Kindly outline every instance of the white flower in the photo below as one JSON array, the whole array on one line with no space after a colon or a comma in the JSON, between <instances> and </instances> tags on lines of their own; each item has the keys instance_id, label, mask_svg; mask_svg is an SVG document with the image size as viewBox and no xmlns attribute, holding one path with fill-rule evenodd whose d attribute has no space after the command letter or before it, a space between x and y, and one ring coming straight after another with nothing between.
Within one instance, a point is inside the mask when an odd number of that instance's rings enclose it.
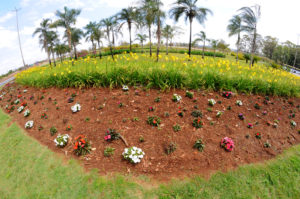
<instances>
[{"instance_id":1,"label":"white flower","mask_svg":"<svg viewBox=\"0 0 300 199\"><path fill-rule=\"evenodd\" d=\"M208 99L209 105L214 106L216 103L217 102L213 99Z\"/></svg>"},{"instance_id":2,"label":"white flower","mask_svg":"<svg viewBox=\"0 0 300 199\"><path fill-rule=\"evenodd\" d=\"M25 127L27 129L29 129L33 127L34 123L31 119L30 121L26 122Z\"/></svg>"},{"instance_id":3,"label":"white flower","mask_svg":"<svg viewBox=\"0 0 300 199\"><path fill-rule=\"evenodd\" d=\"M179 95L175 93L174 95L173 93L173 101L178 102L183 98Z\"/></svg>"},{"instance_id":4,"label":"white flower","mask_svg":"<svg viewBox=\"0 0 300 199\"><path fill-rule=\"evenodd\" d=\"M242 106L243 104L241 100L237 100L236 103L238 106Z\"/></svg>"},{"instance_id":5,"label":"white flower","mask_svg":"<svg viewBox=\"0 0 300 199\"><path fill-rule=\"evenodd\" d=\"M75 105L71 107L72 112L75 113L81 110L81 108L80 104L76 103Z\"/></svg>"},{"instance_id":6,"label":"white flower","mask_svg":"<svg viewBox=\"0 0 300 199\"><path fill-rule=\"evenodd\" d=\"M26 90L23 90L23 93L27 93L28 90L24 89Z\"/></svg>"},{"instance_id":7,"label":"white flower","mask_svg":"<svg viewBox=\"0 0 300 199\"><path fill-rule=\"evenodd\" d=\"M21 101L18 99L14 101L14 104L17 104Z\"/></svg>"},{"instance_id":8,"label":"white flower","mask_svg":"<svg viewBox=\"0 0 300 199\"><path fill-rule=\"evenodd\" d=\"M127 85L123 85L122 88L123 91L128 91L129 89Z\"/></svg>"},{"instance_id":9,"label":"white flower","mask_svg":"<svg viewBox=\"0 0 300 199\"><path fill-rule=\"evenodd\" d=\"M28 117L30 114L30 110L28 108L26 111L25 109L24 116L24 117Z\"/></svg>"},{"instance_id":10,"label":"white flower","mask_svg":"<svg viewBox=\"0 0 300 199\"><path fill-rule=\"evenodd\" d=\"M67 145L69 136L70 135L67 134L63 135L58 135L54 140L54 141L56 145L56 146L63 147Z\"/></svg>"},{"instance_id":11,"label":"white flower","mask_svg":"<svg viewBox=\"0 0 300 199\"><path fill-rule=\"evenodd\" d=\"M136 164L137 163L141 162L141 160L144 156L144 152L141 149L134 146L134 147L129 148L125 148L123 154L122 152L123 157L131 162Z\"/></svg>"},{"instance_id":12,"label":"white flower","mask_svg":"<svg viewBox=\"0 0 300 199\"><path fill-rule=\"evenodd\" d=\"M291 123L291 125L295 127L297 124L296 122L292 120L290 123Z\"/></svg>"},{"instance_id":13,"label":"white flower","mask_svg":"<svg viewBox=\"0 0 300 199\"><path fill-rule=\"evenodd\" d=\"M24 106L20 106L18 109L19 114L20 113L24 110Z\"/></svg>"}]
</instances>

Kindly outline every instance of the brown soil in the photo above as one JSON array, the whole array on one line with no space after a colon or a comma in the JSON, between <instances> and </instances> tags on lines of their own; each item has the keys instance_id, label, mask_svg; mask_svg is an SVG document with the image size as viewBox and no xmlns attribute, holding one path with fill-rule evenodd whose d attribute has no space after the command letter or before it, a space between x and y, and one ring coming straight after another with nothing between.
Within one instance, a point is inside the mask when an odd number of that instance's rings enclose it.
<instances>
[{"instance_id":1,"label":"brown soil","mask_svg":"<svg viewBox=\"0 0 300 199\"><path fill-rule=\"evenodd\" d=\"M296 112L296 116L291 119L300 124L299 110L300 98L288 98L271 97L268 105L263 103L264 97L256 95L236 95L229 99L223 98L219 92L195 92L196 102L186 97L183 90L173 90L169 92L160 92L156 90L143 91L139 89L139 95L135 95L133 87L127 94L120 89L97 88L85 89L62 89L52 88L43 90L35 88L27 88L13 84L9 86L16 89L10 92L14 101L18 94L22 94L22 101L25 99L32 114L26 118L16 110L9 114L23 128L27 120L35 120L34 128L25 131L31 136L54 151L73 158L79 159L86 168L98 168L101 175L113 172L140 174L147 175L156 179L165 180L197 174L207 177L217 170L226 171L241 165L270 159L291 146L300 143L300 134L298 134L298 127L292 128L288 117L291 111ZM51 136L49 130L54 125L60 134L68 134L73 138L80 134L84 134L91 142L94 149L90 154L84 157L78 157L72 154L73 148L70 142L64 149L56 147L53 141L56 136ZM123 159L121 155L126 145L119 139L110 143L104 140L105 133L108 128L116 129L127 141L130 146L136 146L142 148L146 155L140 164L134 165ZM196 130L192 125L193 118L191 113L195 108L195 104L203 112L204 127ZM220 142L223 137L229 137L234 140L235 146L233 152L227 152L220 147ZM163 120L159 128L150 126L146 121L148 116L158 115ZM205 144L204 152L200 152L193 148L194 142L201 137ZM177 145L177 150L170 155L166 155L164 147L174 141ZM115 148L115 154L111 157L104 157L103 150L108 146ZM209 98L222 102L212 107L212 112L207 111ZM71 107L76 102L80 103L82 111L72 114ZM180 103L172 102L172 93L176 93L184 97ZM7 94L0 104L3 109L8 102L9 94ZM267 125L267 120L274 124L274 120L280 120L277 128ZM182 127L180 132L173 132L173 124L178 124ZM73 103L67 102L73 92L77 94ZM182 118L177 115L178 110L186 109ZM262 105L260 110L253 108L256 101ZM238 107L235 103L238 99L243 101L243 106ZM255 138L256 132L261 132L263 138L259 139ZM218 110L225 113L219 118L215 117ZM245 120L239 120L238 113L244 113ZM271 148L263 147L266 140L271 144ZM48 114L48 119L40 119L44 112ZM246 128L249 121L254 125L253 129ZM147 111L150 106L156 107L154 112ZM153 100L160 95L161 101L157 103ZM66 132L67 125L72 125L73 129ZM140 136L144 136L145 142L141 143L139 140ZM121 102L125 105L120 109L117 102ZM165 117L164 112L169 112L170 117ZM41 131L37 130L40 125L45 128ZM135 116L140 121L132 121ZM27 89L28 93L23 93L23 89ZM232 106L232 110L227 110L228 106ZM267 111L267 115L263 115L262 111ZM30 96L34 96L34 100L30 100ZM57 106L53 103L56 98ZM41 95L46 98L40 100ZM8 91L8 86L3 89ZM90 117L90 121L84 121ZM34 101L38 102L34 106ZM55 110L58 105L59 110ZM213 126L209 122L214 122ZM100 104L103 108L99 109Z\"/></svg>"}]
</instances>

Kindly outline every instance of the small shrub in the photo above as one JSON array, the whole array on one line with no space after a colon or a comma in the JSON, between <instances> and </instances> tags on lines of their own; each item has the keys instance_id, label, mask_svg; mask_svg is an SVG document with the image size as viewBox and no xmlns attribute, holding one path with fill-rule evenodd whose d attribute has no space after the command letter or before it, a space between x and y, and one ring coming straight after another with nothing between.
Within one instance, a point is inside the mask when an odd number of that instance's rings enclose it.
<instances>
[{"instance_id":1,"label":"small shrub","mask_svg":"<svg viewBox=\"0 0 300 199\"><path fill-rule=\"evenodd\" d=\"M193 126L194 127L198 129L198 128L202 128L204 124L200 119L201 118L197 118L195 119L194 119L192 124Z\"/></svg>"},{"instance_id":2,"label":"small shrub","mask_svg":"<svg viewBox=\"0 0 300 199\"><path fill-rule=\"evenodd\" d=\"M72 126L70 125L69 125L66 127L66 131L71 131L72 130Z\"/></svg>"},{"instance_id":3,"label":"small shrub","mask_svg":"<svg viewBox=\"0 0 300 199\"><path fill-rule=\"evenodd\" d=\"M255 136L257 139L261 139L261 133L259 132L258 131L255 135Z\"/></svg>"},{"instance_id":4,"label":"small shrub","mask_svg":"<svg viewBox=\"0 0 300 199\"><path fill-rule=\"evenodd\" d=\"M166 118L170 116L169 112L164 112L164 117L166 117Z\"/></svg>"},{"instance_id":5,"label":"small shrub","mask_svg":"<svg viewBox=\"0 0 300 199\"><path fill-rule=\"evenodd\" d=\"M143 136L140 136L139 138L139 142L142 142L140 143L145 142L145 140Z\"/></svg>"},{"instance_id":6,"label":"small shrub","mask_svg":"<svg viewBox=\"0 0 300 199\"><path fill-rule=\"evenodd\" d=\"M85 119L85 122L89 122L90 120L89 116L88 118L87 116Z\"/></svg>"},{"instance_id":7,"label":"small shrub","mask_svg":"<svg viewBox=\"0 0 300 199\"><path fill-rule=\"evenodd\" d=\"M253 128L253 124L252 123L248 123L247 127L251 129Z\"/></svg>"},{"instance_id":8,"label":"small shrub","mask_svg":"<svg viewBox=\"0 0 300 199\"><path fill-rule=\"evenodd\" d=\"M156 103L160 102L161 98L162 97L158 97L154 99L154 102L158 102Z\"/></svg>"},{"instance_id":9,"label":"small shrub","mask_svg":"<svg viewBox=\"0 0 300 199\"><path fill-rule=\"evenodd\" d=\"M196 141L193 147L194 148L198 149L198 151L202 152L204 149L205 145L202 140L203 139L200 139L196 140Z\"/></svg>"},{"instance_id":10,"label":"small shrub","mask_svg":"<svg viewBox=\"0 0 300 199\"><path fill-rule=\"evenodd\" d=\"M61 147L62 148L66 146L68 142L69 138L69 135L67 134L63 135L58 135L54 140L55 143L57 147Z\"/></svg>"},{"instance_id":11,"label":"small shrub","mask_svg":"<svg viewBox=\"0 0 300 199\"><path fill-rule=\"evenodd\" d=\"M91 148L91 147L88 140L86 139L84 135L80 135L78 136L74 139L75 143L73 148L74 150L75 155L79 156L88 154L89 152L90 154Z\"/></svg>"},{"instance_id":12,"label":"small shrub","mask_svg":"<svg viewBox=\"0 0 300 199\"><path fill-rule=\"evenodd\" d=\"M122 102L118 102L118 107L120 108L124 106Z\"/></svg>"},{"instance_id":13,"label":"small shrub","mask_svg":"<svg viewBox=\"0 0 300 199\"><path fill-rule=\"evenodd\" d=\"M177 114L179 115L177 116L183 117L184 115L184 114L180 109Z\"/></svg>"},{"instance_id":14,"label":"small shrub","mask_svg":"<svg viewBox=\"0 0 300 199\"><path fill-rule=\"evenodd\" d=\"M208 107L207 110L208 112L212 112L214 110L210 107Z\"/></svg>"},{"instance_id":15,"label":"small shrub","mask_svg":"<svg viewBox=\"0 0 300 199\"><path fill-rule=\"evenodd\" d=\"M149 112L153 112L155 109L155 107L150 106L148 109Z\"/></svg>"},{"instance_id":16,"label":"small shrub","mask_svg":"<svg viewBox=\"0 0 300 199\"><path fill-rule=\"evenodd\" d=\"M221 117L221 114L222 116L224 112L220 111L218 111L216 115L217 118Z\"/></svg>"},{"instance_id":17,"label":"small shrub","mask_svg":"<svg viewBox=\"0 0 300 199\"><path fill-rule=\"evenodd\" d=\"M115 131L117 130L113 129L108 129L106 132L106 134L104 138L106 141L110 141L117 140L120 138L120 134Z\"/></svg>"},{"instance_id":18,"label":"small shrub","mask_svg":"<svg viewBox=\"0 0 300 199\"><path fill-rule=\"evenodd\" d=\"M243 104L241 100L237 100L236 103L236 105L240 106L244 105Z\"/></svg>"},{"instance_id":19,"label":"small shrub","mask_svg":"<svg viewBox=\"0 0 300 199\"><path fill-rule=\"evenodd\" d=\"M225 149L227 151L231 152L234 148L234 143L232 139L227 137L226 137L222 139L221 142L221 147Z\"/></svg>"},{"instance_id":20,"label":"small shrub","mask_svg":"<svg viewBox=\"0 0 300 199\"><path fill-rule=\"evenodd\" d=\"M166 154L168 154L168 155L174 152L177 148L177 144L174 142L172 142L166 146L165 149Z\"/></svg>"},{"instance_id":21,"label":"small shrub","mask_svg":"<svg viewBox=\"0 0 300 199\"><path fill-rule=\"evenodd\" d=\"M132 163L137 164L135 163L140 163L140 162L144 156L146 154L141 150L143 149L138 148L134 146L135 147L125 148L123 153L122 154L124 158L125 159L131 162Z\"/></svg>"},{"instance_id":22,"label":"small shrub","mask_svg":"<svg viewBox=\"0 0 300 199\"><path fill-rule=\"evenodd\" d=\"M224 95L222 96L228 99L230 99L232 96L232 92L230 91L224 91L222 95Z\"/></svg>"},{"instance_id":23,"label":"small shrub","mask_svg":"<svg viewBox=\"0 0 300 199\"><path fill-rule=\"evenodd\" d=\"M57 133L57 129L53 126L50 128L50 132L51 136L55 135Z\"/></svg>"},{"instance_id":24,"label":"small shrub","mask_svg":"<svg viewBox=\"0 0 300 199\"><path fill-rule=\"evenodd\" d=\"M194 117L198 117L202 118L202 116L203 116L201 111L199 110L196 110L192 111L191 115Z\"/></svg>"},{"instance_id":25,"label":"small shrub","mask_svg":"<svg viewBox=\"0 0 300 199\"><path fill-rule=\"evenodd\" d=\"M186 91L186 97L191 98L189 99L193 99L194 95L194 93L189 91Z\"/></svg>"},{"instance_id":26,"label":"small shrub","mask_svg":"<svg viewBox=\"0 0 300 199\"><path fill-rule=\"evenodd\" d=\"M270 148L271 146L271 145L267 140L264 144L265 149L266 148Z\"/></svg>"},{"instance_id":27,"label":"small shrub","mask_svg":"<svg viewBox=\"0 0 300 199\"><path fill-rule=\"evenodd\" d=\"M43 126L40 125L38 128L39 131L42 131L44 129Z\"/></svg>"},{"instance_id":28,"label":"small shrub","mask_svg":"<svg viewBox=\"0 0 300 199\"><path fill-rule=\"evenodd\" d=\"M134 121L139 121L139 118L137 117L135 117L131 120Z\"/></svg>"},{"instance_id":29,"label":"small shrub","mask_svg":"<svg viewBox=\"0 0 300 199\"><path fill-rule=\"evenodd\" d=\"M180 131L181 130L181 126L177 124L173 126L173 130L176 132Z\"/></svg>"},{"instance_id":30,"label":"small shrub","mask_svg":"<svg viewBox=\"0 0 300 199\"><path fill-rule=\"evenodd\" d=\"M147 120L147 123L153 126L159 126L159 125L161 121L161 119L157 116L149 116Z\"/></svg>"},{"instance_id":31,"label":"small shrub","mask_svg":"<svg viewBox=\"0 0 300 199\"><path fill-rule=\"evenodd\" d=\"M213 99L208 99L208 103L210 106L214 106L216 103L217 102Z\"/></svg>"},{"instance_id":32,"label":"small shrub","mask_svg":"<svg viewBox=\"0 0 300 199\"><path fill-rule=\"evenodd\" d=\"M238 116L238 117L240 120L244 120L245 118L243 114L241 112Z\"/></svg>"},{"instance_id":33,"label":"small shrub","mask_svg":"<svg viewBox=\"0 0 300 199\"><path fill-rule=\"evenodd\" d=\"M172 100L173 102L177 102L181 101L182 97L180 95L174 94L173 95Z\"/></svg>"},{"instance_id":34,"label":"small shrub","mask_svg":"<svg viewBox=\"0 0 300 199\"><path fill-rule=\"evenodd\" d=\"M256 109L260 109L261 107L261 105L260 104L256 102L254 106Z\"/></svg>"},{"instance_id":35,"label":"small shrub","mask_svg":"<svg viewBox=\"0 0 300 199\"><path fill-rule=\"evenodd\" d=\"M115 150L115 148L110 147L106 147L104 150L104 155L105 157L109 157L113 155Z\"/></svg>"}]
</instances>

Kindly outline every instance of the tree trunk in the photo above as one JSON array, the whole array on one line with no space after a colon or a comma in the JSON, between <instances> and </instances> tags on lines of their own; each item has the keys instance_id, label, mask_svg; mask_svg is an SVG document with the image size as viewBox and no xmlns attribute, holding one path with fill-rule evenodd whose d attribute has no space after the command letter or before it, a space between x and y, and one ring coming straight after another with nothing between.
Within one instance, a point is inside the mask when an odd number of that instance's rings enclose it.
<instances>
[{"instance_id":1,"label":"tree trunk","mask_svg":"<svg viewBox=\"0 0 300 199\"><path fill-rule=\"evenodd\" d=\"M149 43L150 53L150 57L152 57L152 49L151 36L151 26L149 26Z\"/></svg>"},{"instance_id":2,"label":"tree trunk","mask_svg":"<svg viewBox=\"0 0 300 199\"><path fill-rule=\"evenodd\" d=\"M102 59L101 48L99 39L97 42L98 42L99 51L99 55L100 59Z\"/></svg>"},{"instance_id":3,"label":"tree trunk","mask_svg":"<svg viewBox=\"0 0 300 199\"><path fill-rule=\"evenodd\" d=\"M255 49L256 41L256 35L257 37L256 32L256 27L254 31L252 46L251 53L251 58L249 66L250 68L252 64L253 66L253 60L254 56L253 58Z\"/></svg>"},{"instance_id":4,"label":"tree trunk","mask_svg":"<svg viewBox=\"0 0 300 199\"><path fill-rule=\"evenodd\" d=\"M76 46L77 45L73 44L74 50L75 60L77 60L77 53Z\"/></svg>"},{"instance_id":5,"label":"tree trunk","mask_svg":"<svg viewBox=\"0 0 300 199\"><path fill-rule=\"evenodd\" d=\"M50 52L47 46L46 52L47 50L48 60L48 61L51 67L51 61Z\"/></svg>"},{"instance_id":6,"label":"tree trunk","mask_svg":"<svg viewBox=\"0 0 300 199\"><path fill-rule=\"evenodd\" d=\"M236 62L238 62L238 56L239 50L240 36L240 32L238 35L237 45L237 49Z\"/></svg>"},{"instance_id":7,"label":"tree trunk","mask_svg":"<svg viewBox=\"0 0 300 199\"><path fill-rule=\"evenodd\" d=\"M132 44L131 31L131 23L129 22L128 24L129 32L130 46L130 53L132 50L132 46L131 42Z\"/></svg>"},{"instance_id":8,"label":"tree trunk","mask_svg":"<svg viewBox=\"0 0 300 199\"><path fill-rule=\"evenodd\" d=\"M189 44L189 51L188 52L190 58L191 56L191 50L192 36L192 20L190 17L190 31Z\"/></svg>"},{"instance_id":9,"label":"tree trunk","mask_svg":"<svg viewBox=\"0 0 300 199\"><path fill-rule=\"evenodd\" d=\"M141 42L142 48L142 53L144 53L144 46L143 48L144 44L143 46L143 41Z\"/></svg>"},{"instance_id":10,"label":"tree trunk","mask_svg":"<svg viewBox=\"0 0 300 199\"><path fill-rule=\"evenodd\" d=\"M95 55L96 51L95 53L95 45L93 40L91 40L92 44L92 49L93 53L92 51L93 55Z\"/></svg>"},{"instance_id":11,"label":"tree trunk","mask_svg":"<svg viewBox=\"0 0 300 199\"><path fill-rule=\"evenodd\" d=\"M203 46L202 55L202 59L204 59L204 55L205 45L205 38L203 41Z\"/></svg>"},{"instance_id":12,"label":"tree trunk","mask_svg":"<svg viewBox=\"0 0 300 199\"><path fill-rule=\"evenodd\" d=\"M71 34L71 30L69 29L67 29L68 43L68 45L70 50L69 54L71 60L72 58L72 49Z\"/></svg>"},{"instance_id":13,"label":"tree trunk","mask_svg":"<svg viewBox=\"0 0 300 199\"><path fill-rule=\"evenodd\" d=\"M157 42L158 40L157 49L156 56L157 56L156 60L158 63L159 57L159 51L161 39L161 29L160 25L161 27L160 16L158 16L157 29Z\"/></svg>"},{"instance_id":14,"label":"tree trunk","mask_svg":"<svg viewBox=\"0 0 300 199\"><path fill-rule=\"evenodd\" d=\"M54 53L52 50L52 54L54 66L56 66L55 58Z\"/></svg>"},{"instance_id":15,"label":"tree trunk","mask_svg":"<svg viewBox=\"0 0 300 199\"><path fill-rule=\"evenodd\" d=\"M62 55L60 52L59 55L61 63L63 62Z\"/></svg>"},{"instance_id":16,"label":"tree trunk","mask_svg":"<svg viewBox=\"0 0 300 199\"><path fill-rule=\"evenodd\" d=\"M168 40L168 36L166 39L166 55L168 55L168 44L169 46Z\"/></svg>"},{"instance_id":17,"label":"tree trunk","mask_svg":"<svg viewBox=\"0 0 300 199\"><path fill-rule=\"evenodd\" d=\"M108 28L107 30L108 40L110 48L111 55L113 60L114 60L114 57L112 47L112 43L110 41L110 33Z\"/></svg>"}]
</instances>

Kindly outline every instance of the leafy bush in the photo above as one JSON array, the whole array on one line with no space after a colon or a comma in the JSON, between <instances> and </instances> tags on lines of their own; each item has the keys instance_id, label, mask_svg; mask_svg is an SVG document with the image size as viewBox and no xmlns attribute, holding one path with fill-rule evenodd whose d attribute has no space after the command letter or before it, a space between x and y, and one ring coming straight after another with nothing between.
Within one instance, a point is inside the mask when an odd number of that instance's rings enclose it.
<instances>
[{"instance_id":1,"label":"leafy bush","mask_svg":"<svg viewBox=\"0 0 300 199\"><path fill-rule=\"evenodd\" d=\"M91 147L88 141L84 135L80 135L78 136L74 139L75 143L73 148L74 150L75 155L79 156L89 154L91 150Z\"/></svg>"},{"instance_id":2,"label":"leafy bush","mask_svg":"<svg viewBox=\"0 0 300 199\"><path fill-rule=\"evenodd\" d=\"M173 126L173 130L176 132L180 131L181 130L181 126L177 124Z\"/></svg>"},{"instance_id":3,"label":"leafy bush","mask_svg":"<svg viewBox=\"0 0 300 199\"><path fill-rule=\"evenodd\" d=\"M57 133L57 129L53 126L50 128L50 132L51 136L52 136Z\"/></svg>"},{"instance_id":4,"label":"leafy bush","mask_svg":"<svg viewBox=\"0 0 300 199\"><path fill-rule=\"evenodd\" d=\"M104 155L105 157L109 157L113 155L115 150L115 148L110 147L106 147L104 150Z\"/></svg>"},{"instance_id":5,"label":"leafy bush","mask_svg":"<svg viewBox=\"0 0 300 199\"><path fill-rule=\"evenodd\" d=\"M122 154L124 158L125 159L131 162L132 163L137 164L135 163L140 163L141 159L143 158L145 154L142 150L143 149L138 148L134 146L135 147L125 148L123 153Z\"/></svg>"},{"instance_id":6,"label":"leafy bush","mask_svg":"<svg viewBox=\"0 0 300 199\"><path fill-rule=\"evenodd\" d=\"M174 152L177 148L177 144L174 142L172 142L166 146L165 149L166 154L168 154L168 155Z\"/></svg>"},{"instance_id":7,"label":"leafy bush","mask_svg":"<svg viewBox=\"0 0 300 199\"><path fill-rule=\"evenodd\" d=\"M195 148L199 150L201 153L204 149L205 145L202 140L203 139L200 139L196 140L196 141L193 147L194 148Z\"/></svg>"},{"instance_id":8,"label":"leafy bush","mask_svg":"<svg viewBox=\"0 0 300 199\"><path fill-rule=\"evenodd\" d=\"M161 119L157 116L149 116L147 120L147 123L153 126L159 126L159 125L161 121Z\"/></svg>"}]
</instances>

